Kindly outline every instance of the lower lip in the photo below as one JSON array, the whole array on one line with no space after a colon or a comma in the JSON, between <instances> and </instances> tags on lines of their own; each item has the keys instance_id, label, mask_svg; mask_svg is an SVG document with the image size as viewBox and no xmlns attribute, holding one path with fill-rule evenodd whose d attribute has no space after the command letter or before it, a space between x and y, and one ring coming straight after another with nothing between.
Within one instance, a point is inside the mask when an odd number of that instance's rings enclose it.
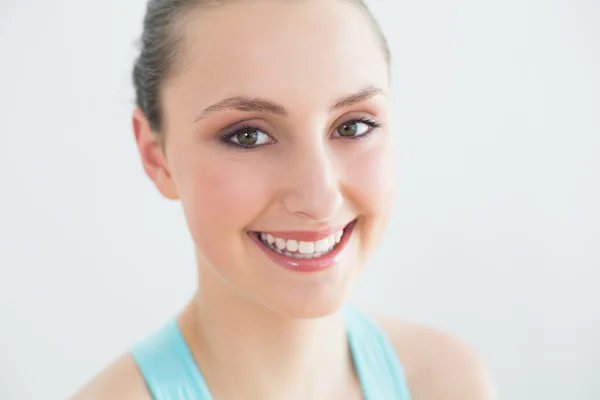
<instances>
[{"instance_id":1,"label":"lower lip","mask_svg":"<svg viewBox=\"0 0 600 400\"><path fill-rule=\"evenodd\" d=\"M336 263L339 254L343 251L351 236L355 224L355 220L344 228L344 233L339 243L329 252L321 257L309 259L298 259L279 254L273 251L262 242L256 233L250 233L249 236L255 241L259 248L263 250L275 263L287 269L299 272L316 272L326 270L332 268Z\"/></svg>"}]
</instances>

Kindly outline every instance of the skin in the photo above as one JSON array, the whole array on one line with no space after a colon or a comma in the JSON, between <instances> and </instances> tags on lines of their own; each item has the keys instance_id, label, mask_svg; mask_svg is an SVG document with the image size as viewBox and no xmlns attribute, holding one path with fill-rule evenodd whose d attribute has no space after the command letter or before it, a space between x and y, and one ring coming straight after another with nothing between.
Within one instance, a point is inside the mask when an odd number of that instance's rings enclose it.
<instances>
[{"instance_id":1,"label":"skin","mask_svg":"<svg viewBox=\"0 0 600 400\"><path fill-rule=\"evenodd\" d=\"M348 348L340 310L356 278L384 231L393 205L394 137L390 112L388 65L372 28L356 6L338 0L293 2L270 0L238 2L187 16L181 65L176 76L166 82L163 92L164 142L152 131L141 109L133 115L135 137L145 170L163 196L181 202L196 249L199 281L197 293L177 320L215 399L360 399L361 393ZM405 367L413 399L493 399L493 390L485 368L475 353L452 336L425 327L378 317ZM348 244L334 269L302 275L276 266L249 238L248 231L316 230L345 224L355 219L357 223ZM148 400L150 396L132 358L126 354L81 390L73 399L127 398ZM221 141L222 133L248 124L259 128L262 147L244 150ZM209 106L236 95L277 103L278 109L247 111L227 108L205 112ZM356 118L367 118L382 125L356 141L339 135L339 127ZM353 126L361 132L371 128L359 122Z\"/></svg>"}]
</instances>

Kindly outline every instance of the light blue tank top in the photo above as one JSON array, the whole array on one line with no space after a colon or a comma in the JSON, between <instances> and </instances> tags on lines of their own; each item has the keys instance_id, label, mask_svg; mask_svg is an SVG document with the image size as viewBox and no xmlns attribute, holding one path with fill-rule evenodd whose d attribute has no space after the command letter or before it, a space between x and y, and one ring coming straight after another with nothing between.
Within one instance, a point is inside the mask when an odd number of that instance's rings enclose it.
<instances>
[{"instance_id":1,"label":"light blue tank top","mask_svg":"<svg viewBox=\"0 0 600 400\"><path fill-rule=\"evenodd\" d=\"M159 400L213 400L207 385L183 337L176 320L172 319L161 329L133 347L131 352L154 399ZM404 371L394 350L379 326L370 318L353 308L345 308L345 314L348 339L353 359L365 400L411 400Z\"/></svg>"}]
</instances>

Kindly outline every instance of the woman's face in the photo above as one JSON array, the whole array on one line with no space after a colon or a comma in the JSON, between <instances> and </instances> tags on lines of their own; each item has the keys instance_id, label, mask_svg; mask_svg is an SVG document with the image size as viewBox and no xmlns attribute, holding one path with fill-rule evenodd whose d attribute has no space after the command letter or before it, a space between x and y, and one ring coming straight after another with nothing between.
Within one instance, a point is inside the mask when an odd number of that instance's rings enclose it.
<instances>
[{"instance_id":1,"label":"woman's face","mask_svg":"<svg viewBox=\"0 0 600 400\"><path fill-rule=\"evenodd\" d=\"M182 56L176 78L167 82L163 94L165 149L165 167L172 190L181 201L197 252L201 279L243 298L291 316L304 317L325 315L335 311L344 301L352 282L380 237L390 213L394 182L393 149L388 100L388 66L380 43L367 18L357 6L341 1L297 1L254 0L236 2L220 7L201 10L188 18ZM345 228L343 238L337 232Z\"/></svg>"}]
</instances>

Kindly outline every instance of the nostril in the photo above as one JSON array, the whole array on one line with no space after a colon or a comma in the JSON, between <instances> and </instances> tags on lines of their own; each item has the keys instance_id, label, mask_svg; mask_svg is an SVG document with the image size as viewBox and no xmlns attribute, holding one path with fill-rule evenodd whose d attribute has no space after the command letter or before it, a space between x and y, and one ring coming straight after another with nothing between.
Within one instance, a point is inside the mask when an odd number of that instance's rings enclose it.
<instances>
[{"instance_id":1,"label":"nostril","mask_svg":"<svg viewBox=\"0 0 600 400\"><path fill-rule=\"evenodd\" d=\"M343 197L336 187L335 189L307 191L302 192L298 191L290 191L283 195L282 202L285 209L291 214L320 223L326 223L333 220L339 215L339 211L343 203Z\"/></svg>"}]
</instances>

